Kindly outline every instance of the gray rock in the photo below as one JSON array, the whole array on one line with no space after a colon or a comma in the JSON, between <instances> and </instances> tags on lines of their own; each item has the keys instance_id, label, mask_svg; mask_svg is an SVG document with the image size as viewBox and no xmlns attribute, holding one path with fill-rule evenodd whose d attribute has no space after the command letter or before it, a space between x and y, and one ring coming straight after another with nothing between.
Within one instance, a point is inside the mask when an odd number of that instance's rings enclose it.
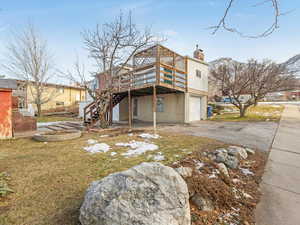
<instances>
[{"instance_id":1,"label":"gray rock","mask_svg":"<svg viewBox=\"0 0 300 225\"><path fill-rule=\"evenodd\" d=\"M228 154L230 155L237 156L239 155L242 159L246 159L248 156L247 152L244 148L237 146L232 146L228 147Z\"/></svg>"},{"instance_id":2,"label":"gray rock","mask_svg":"<svg viewBox=\"0 0 300 225\"><path fill-rule=\"evenodd\" d=\"M180 168L175 168L175 171L180 174L183 178L191 177L192 175L192 168L188 167L178 167Z\"/></svg>"},{"instance_id":3,"label":"gray rock","mask_svg":"<svg viewBox=\"0 0 300 225\"><path fill-rule=\"evenodd\" d=\"M238 167L239 161L237 157L236 156L228 155L224 163L225 163L226 166L232 169L236 169Z\"/></svg>"},{"instance_id":4,"label":"gray rock","mask_svg":"<svg viewBox=\"0 0 300 225\"><path fill-rule=\"evenodd\" d=\"M180 175L173 169L158 163L143 163L126 171L112 174L98 181L93 182L88 189L85 196L84 201L80 209L80 221L82 225L159 225L163 224L174 225L190 225L190 215L189 198L187 185Z\"/></svg>"},{"instance_id":5,"label":"gray rock","mask_svg":"<svg viewBox=\"0 0 300 225\"><path fill-rule=\"evenodd\" d=\"M225 162L228 155L228 153L226 152L220 151L216 153L216 157L215 161L219 163L224 163Z\"/></svg>"},{"instance_id":6,"label":"gray rock","mask_svg":"<svg viewBox=\"0 0 300 225\"><path fill-rule=\"evenodd\" d=\"M219 171L225 175L225 176L229 177L229 174L226 166L222 163L218 163L217 166Z\"/></svg>"},{"instance_id":7,"label":"gray rock","mask_svg":"<svg viewBox=\"0 0 300 225\"><path fill-rule=\"evenodd\" d=\"M210 199L202 197L199 193L198 193L194 195L191 199L192 202L197 206L199 210L207 211L211 211L214 210L214 206L212 201Z\"/></svg>"},{"instance_id":8,"label":"gray rock","mask_svg":"<svg viewBox=\"0 0 300 225\"><path fill-rule=\"evenodd\" d=\"M255 150L249 148L245 148L245 149L248 154L253 154L251 155L255 154Z\"/></svg>"}]
</instances>

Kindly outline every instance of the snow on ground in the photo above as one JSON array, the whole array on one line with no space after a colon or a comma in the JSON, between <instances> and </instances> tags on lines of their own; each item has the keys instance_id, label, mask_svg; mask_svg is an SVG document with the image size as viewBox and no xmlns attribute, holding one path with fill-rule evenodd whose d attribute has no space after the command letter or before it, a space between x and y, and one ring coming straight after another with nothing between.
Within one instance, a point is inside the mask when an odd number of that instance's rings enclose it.
<instances>
[{"instance_id":1,"label":"snow on ground","mask_svg":"<svg viewBox=\"0 0 300 225\"><path fill-rule=\"evenodd\" d=\"M160 138L160 136L156 134L143 133L139 135L139 137L149 139L156 139Z\"/></svg>"},{"instance_id":2,"label":"snow on ground","mask_svg":"<svg viewBox=\"0 0 300 225\"><path fill-rule=\"evenodd\" d=\"M138 141L133 140L128 143L117 143L114 145L124 147L130 147L131 149L124 153L121 154L124 156L136 156L144 153L148 151L154 151L158 149L159 148L157 145L150 143Z\"/></svg>"},{"instance_id":3,"label":"snow on ground","mask_svg":"<svg viewBox=\"0 0 300 225\"><path fill-rule=\"evenodd\" d=\"M85 151L92 153L106 152L110 150L110 146L105 143L99 143L85 147L84 148Z\"/></svg>"},{"instance_id":4,"label":"snow on ground","mask_svg":"<svg viewBox=\"0 0 300 225\"><path fill-rule=\"evenodd\" d=\"M87 142L89 145L92 145L97 143L97 140L92 139L88 139Z\"/></svg>"},{"instance_id":5,"label":"snow on ground","mask_svg":"<svg viewBox=\"0 0 300 225\"><path fill-rule=\"evenodd\" d=\"M241 172L245 175L254 175L254 173L248 169L242 168L240 168Z\"/></svg>"},{"instance_id":6,"label":"snow on ground","mask_svg":"<svg viewBox=\"0 0 300 225\"><path fill-rule=\"evenodd\" d=\"M153 160L157 161L161 161L165 160L165 156L161 154L163 153L159 152L158 154L153 156Z\"/></svg>"},{"instance_id":7,"label":"snow on ground","mask_svg":"<svg viewBox=\"0 0 300 225\"><path fill-rule=\"evenodd\" d=\"M113 156L117 154L116 152L111 152L111 156Z\"/></svg>"}]
</instances>

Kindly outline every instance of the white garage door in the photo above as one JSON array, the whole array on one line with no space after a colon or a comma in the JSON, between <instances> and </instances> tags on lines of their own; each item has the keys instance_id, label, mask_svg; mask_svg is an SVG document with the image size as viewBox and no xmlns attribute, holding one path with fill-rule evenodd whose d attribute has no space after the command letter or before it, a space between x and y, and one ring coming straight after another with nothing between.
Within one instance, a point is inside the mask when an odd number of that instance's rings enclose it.
<instances>
[{"instance_id":1,"label":"white garage door","mask_svg":"<svg viewBox=\"0 0 300 225\"><path fill-rule=\"evenodd\" d=\"M189 120L192 121L199 121L201 118L201 98L199 97L190 97L189 106L190 107L189 112Z\"/></svg>"}]
</instances>

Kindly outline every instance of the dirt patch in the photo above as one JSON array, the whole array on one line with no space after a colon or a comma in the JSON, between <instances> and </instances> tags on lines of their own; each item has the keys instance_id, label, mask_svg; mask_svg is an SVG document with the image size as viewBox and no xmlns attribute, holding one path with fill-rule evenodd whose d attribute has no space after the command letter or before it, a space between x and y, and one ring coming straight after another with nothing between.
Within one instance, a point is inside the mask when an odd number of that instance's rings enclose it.
<instances>
[{"instance_id":1,"label":"dirt patch","mask_svg":"<svg viewBox=\"0 0 300 225\"><path fill-rule=\"evenodd\" d=\"M208 157L210 150L203 152L197 152L193 153L186 158L170 166L176 168L181 166L193 168L193 176L185 179L188 185L190 196L194 196L195 194L199 194L203 197L212 200L215 209L211 211L205 211L199 210L197 206L190 200L191 210L192 225L207 225L226 224L239 225L237 224L251 225L255 225L254 210L260 198L261 194L259 190L259 185L263 173L267 155L264 153L258 151L253 155L249 155L246 160L241 160L239 168L235 169L228 169L229 175L231 177L227 177L221 173L216 173L217 169L217 164ZM249 172L250 171L254 173L252 175L243 173L243 169ZM203 163L203 165L200 169L196 167L199 162Z\"/></svg>"}]
</instances>

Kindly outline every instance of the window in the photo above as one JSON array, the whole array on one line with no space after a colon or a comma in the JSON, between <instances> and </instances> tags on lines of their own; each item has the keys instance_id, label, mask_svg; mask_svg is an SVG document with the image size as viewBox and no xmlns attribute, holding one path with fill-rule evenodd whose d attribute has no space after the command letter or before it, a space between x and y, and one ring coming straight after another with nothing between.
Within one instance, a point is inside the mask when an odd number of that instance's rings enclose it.
<instances>
[{"instance_id":1,"label":"window","mask_svg":"<svg viewBox=\"0 0 300 225\"><path fill-rule=\"evenodd\" d=\"M201 71L200 70L196 70L196 76L200 78L201 78Z\"/></svg>"},{"instance_id":2,"label":"window","mask_svg":"<svg viewBox=\"0 0 300 225\"><path fill-rule=\"evenodd\" d=\"M136 98L134 99L134 103L133 108L134 106L133 110L133 114L134 116L138 116L138 99Z\"/></svg>"},{"instance_id":3,"label":"window","mask_svg":"<svg viewBox=\"0 0 300 225\"><path fill-rule=\"evenodd\" d=\"M157 97L157 112L164 112L164 98L162 97Z\"/></svg>"}]
</instances>

